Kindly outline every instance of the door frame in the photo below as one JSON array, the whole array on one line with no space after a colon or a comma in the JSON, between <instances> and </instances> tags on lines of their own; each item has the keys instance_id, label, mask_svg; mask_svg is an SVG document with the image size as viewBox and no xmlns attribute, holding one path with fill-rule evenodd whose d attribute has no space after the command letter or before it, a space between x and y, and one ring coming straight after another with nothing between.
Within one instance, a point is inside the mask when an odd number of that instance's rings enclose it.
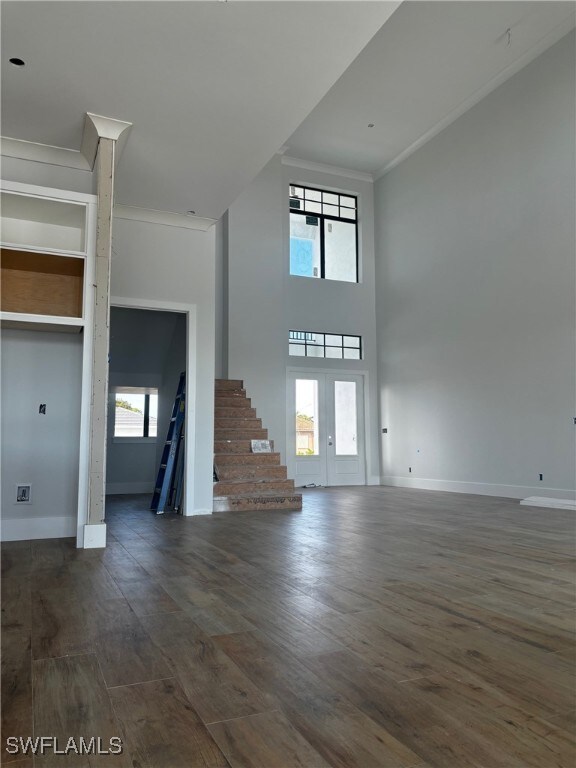
<instances>
[{"instance_id":1,"label":"door frame","mask_svg":"<svg viewBox=\"0 0 576 768\"><path fill-rule=\"evenodd\" d=\"M363 411L364 427L363 431L364 443L364 467L365 485L368 485L368 461L369 429L368 412L369 404L368 390L369 384L369 372L364 369L339 368L333 367L322 368L317 366L311 367L305 366L287 366L286 371L286 460L289 476L294 475L294 463L295 457L291 454L292 447L295 443L295 432L294 419L292 414L293 408L292 394L289 384L290 375L302 373L302 377L318 375L343 376L357 376L362 378L363 394ZM337 488L340 486L328 486Z\"/></svg>"},{"instance_id":2,"label":"door frame","mask_svg":"<svg viewBox=\"0 0 576 768\"><path fill-rule=\"evenodd\" d=\"M185 444L186 448L185 453L184 475L183 516L190 516L194 514L194 489L196 485L194 473L196 427L194 418L189 418L188 414L196 412L196 368L197 356L196 352L197 342L197 308L195 304L189 304L149 299L139 299L126 297L110 296L110 306L127 308L180 313L186 315L186 399L187 405L184 423Z\"/></svg>"}]
</instances>

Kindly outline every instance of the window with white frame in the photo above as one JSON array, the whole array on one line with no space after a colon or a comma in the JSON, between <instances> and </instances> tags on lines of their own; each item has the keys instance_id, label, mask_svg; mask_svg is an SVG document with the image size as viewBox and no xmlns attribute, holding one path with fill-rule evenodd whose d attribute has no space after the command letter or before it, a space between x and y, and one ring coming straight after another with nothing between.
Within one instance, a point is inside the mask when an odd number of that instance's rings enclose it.
<instances>
[{"instance_id":1,"label":"window with white frame","mask_svg":"<svg viewBox=\"0 0 576 768\"><path fill-rule=\"evenodd\" d=\"M114 424L114 438L130 438L134 439L157 438L158 389L146 387L117 387L115 391Z\"/></svg>"},{"instance_id":2,"label":"window with white frame","mask_svg":"<svg viewBox=\"0 0 576 768\"><path fill-rule=\"evenodd\" d=\"M361 336L303 331L289 330L289 356L301 356L331 359L337 359L358 360L362 359L362 340Z\"/></svg>"},{"instance_id":3,"label":"window with white frame","mask_svg":"<svg viewBox=\"0 0 576 768\"><path fill-rule=\"evenodd\" d=\"M290 275L358 283L358 242L357 219L357 197L350 195L296 185L290 185Z\"/></svg>"}]
</instances>

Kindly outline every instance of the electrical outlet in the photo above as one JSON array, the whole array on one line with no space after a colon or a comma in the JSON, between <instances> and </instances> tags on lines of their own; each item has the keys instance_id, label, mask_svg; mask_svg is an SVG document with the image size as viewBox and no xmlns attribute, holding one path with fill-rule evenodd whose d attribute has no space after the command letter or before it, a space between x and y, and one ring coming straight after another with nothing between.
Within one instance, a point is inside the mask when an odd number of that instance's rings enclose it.
<instances>
[{"instance_id":1,"label":"electrical outlet","mask_svg":"<svg viewBox=\"0 0 576 768\"><path fill-rule=\"evenodd\" d=\"M16 485L16 503L21 504L31 504L31 484L22 483Z\"/></svg>"},{"instance_id":2,"label":"electrical outlet","mask_svg":"<svg viewBox=\"0 0 576 768\"><path fill-rule=\"evenodd\" d=\"M409 473L413 472L412 471L412 467L409 467Z\"/></svg>"},{"instance_id":3,"label":"electrical outlet","mask_svg":"<svg viewBox=\"0 0 576 768\"><path fill-rule=\"evenodd\" d=\"M539 480L542 481L543 481L543 475L541 472L539 475Z\"/></svg>"}]
</instances>

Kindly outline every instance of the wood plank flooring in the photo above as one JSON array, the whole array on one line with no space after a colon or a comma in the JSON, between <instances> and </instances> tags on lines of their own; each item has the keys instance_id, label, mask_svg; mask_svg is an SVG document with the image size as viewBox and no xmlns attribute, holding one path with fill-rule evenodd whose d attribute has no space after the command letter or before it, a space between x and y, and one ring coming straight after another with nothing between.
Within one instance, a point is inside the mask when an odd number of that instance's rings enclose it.
<instances>
[{"instance_id":1,"label":"wood plank flooring","mask_svg":"<svg viewBox=\"0 0 576 768\"><path fill-rule=\"evenodd\" d=\"M225 513L193 518L150 514L148 496L108 498L109 546L104 550L76 550L72 539L2 544L2 764L17 768L87 767L186 768L571 768L575 765L575 513L527 507L507 499L384 488L315 489L304 493L303 511ZM69 737L122 738L122 755L8 755L6 737L55 736L61 749Z\"/></svg>"}]
</instances>

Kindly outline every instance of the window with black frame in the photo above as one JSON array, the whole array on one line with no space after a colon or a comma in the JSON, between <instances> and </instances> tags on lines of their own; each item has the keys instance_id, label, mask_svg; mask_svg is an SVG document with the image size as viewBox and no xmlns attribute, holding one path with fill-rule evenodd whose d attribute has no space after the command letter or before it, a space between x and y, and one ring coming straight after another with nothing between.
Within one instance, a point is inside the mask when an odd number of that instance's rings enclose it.
<instances>
[{"instance_id":1,"label":"window with black frame","mask_svg":"<svg viewBox=\"0 0 576 768\"><path fill-rule=\"evenodd\" d=\"M114 430L113 435L114 439L126 439L130 441L137 439L145 439L156 438L157 432L158 388L136 387L116 387L114 393Z\"/></svg>"},{"instance_id":2,"label":"window with black frame","mask_svg":"<svg viewBox=\"0 0 576 768\"><path fill-rule=\"evenodd\" d=\"M289 330L289 355L303 357L318 357L330 359L339 359L358 360L362 359L362 340L360 336L308 331Z\"/></svg>"},{"instance_id":3,"label":"window with black frame","mask_svg":"<svg viewBox=\"0 0 576 768\"><path fill-rule=\"evenodd\" d=\"M358 242L357 219L357 198L351 195L290 184L290 275L350 282L358 282Z\"/></svg>"}]
</instances>

